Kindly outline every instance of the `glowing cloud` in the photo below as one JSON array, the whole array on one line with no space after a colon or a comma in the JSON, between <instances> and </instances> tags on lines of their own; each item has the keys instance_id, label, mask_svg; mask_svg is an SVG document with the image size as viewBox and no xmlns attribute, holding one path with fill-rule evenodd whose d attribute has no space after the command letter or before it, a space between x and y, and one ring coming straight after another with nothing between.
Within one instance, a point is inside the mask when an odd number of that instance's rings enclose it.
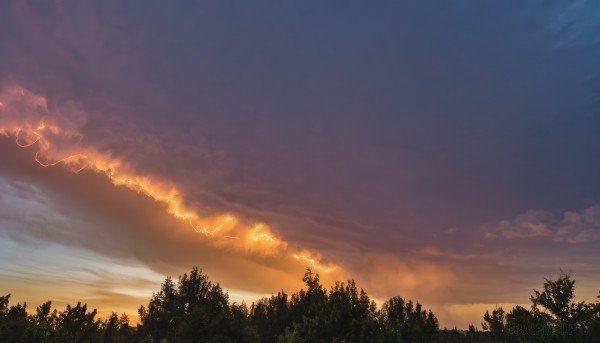
<instances>
[{"instance_id":1,"label":"glowing cloud","mask_svg":"<svg viewBox=\"0 0 600 343\"><path fill-rule=\"evenodd\" d=\"M256 241L263 240L274 242L276 240L268 234L263 232L264 233L258 233L258 230L262 228L263 225L257 225L253 230L250 237L251 237L251 239Z\"/></svg>"},{"instance_id":2,"label":"glowing cloud","mask_svg":"<svg viewBox=\"0 0 600 343\"><path fill-rule=\"evenodd\" d=\"M123 186L149 197L155 201L164 204L166 211L178 219L187 222L194 231L204 235L208 238L220 237L229 239L234 246L242 235L248 237L245 241L247 250L258 250L269 255L286 256L288 243L270 233L265 224L255 225L246 236L237 227L237 220L233 216L225 215L209 218L200 216L198 212L184 206L185 201L172 183L140 176L133 172L127 163L116 158L105 152L81 145L82 136L78 129L82 122L80 111L74 118L70 118L65 114L51 115L45 98L31 93L21 87L12 87L0 93L0 134L14 139L18 147L26 149L37 149L34 160L43 168L62 166L75 173L87 170L105 175L116 186ZM338 267L327 268L318 265L316 261L303 255L292 254L297 260L307 262L310 267L326 272L331 272ZM237 243L238 248L242 249L241 245ZM252 249L247 249L249 243Z\"/></svg>"},{"instance_id":3,"label":"glowing cloud","mask_svg":"<svg viewBox=\"0 0 600 343\"><path fill-rule=\"evenodd\" d=\"M316 270L321 270L324 272L331 272L337 269L337 267L335 267L329 268L318 265L316 261L303 255L299 255L295 254L292 256L298 260L302 260L306 261L310 263L312 268Z\"/></svg>"}]
</instances>

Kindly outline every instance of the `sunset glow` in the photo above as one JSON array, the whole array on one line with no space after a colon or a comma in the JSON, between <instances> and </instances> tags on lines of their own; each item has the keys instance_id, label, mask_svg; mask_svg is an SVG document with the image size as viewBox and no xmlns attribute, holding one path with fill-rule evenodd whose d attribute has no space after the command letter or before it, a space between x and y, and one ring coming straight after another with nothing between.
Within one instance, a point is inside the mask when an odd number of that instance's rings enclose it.
<instances>
[{"instance_id":1,"label":"sunset glow","mask_svg":"<svg viewBox=\"0 0 600 343\"><path fill-rule=\"evenodd\" d=\"M202 295L215 295L208 302L228 313L221 318L243 318L245 333L271 335L249 341L290 341L310 334L333 334L326 324L346 332L321 341L359 341L364 330L374 330L391 342L399 336L411 306L425 310L414 315L432 334L467 336L470 325L490 337L503 338L484 325L486 312L507 322L509 313L559 327L596 308L600 281L600 81L599 5L587 0L564 4L387 2L383 3L251 2L106 1L94 2L10 1L0 4L0 327L0 342L9 312L37 325L36 309L50 300L60 314L81 301L106 326L113 312L127 314L139 341L200 335L183 331L197 321L220 318L212 312L197 312L180 280ZM566 317L544 317L553 306L532 300L547 280L560 280L574 290ZM169 287L182 294L176 313L193 312L199 317L143 332L161 303L156 294L169 294ZM227 322L219 328L244 327Z\"/></svg>"},{"instance_id":2,"label":"sunset glow","mask_svg":"<svg viewBox=\"0 0 600 343\"><path fill-rule=\"evenodd\" d=\"M14 138L17 146L21 148L28 148L36 146L35 161L43 168L63 166L72 172L79 173L87 169L102 175L106 175L115 186L123 186L149 197L165 205L166 211L175 217L188 223L193 231L203 234L208 238L212 238L223 232L231 232L242 234L241 229L236 228L236 222L232 217L225 215L219 224L219 218L203 218L195 211L190 210L181 205L184 201L177 190L172 187L167 192L165 184L176 184L172 182L164 182L153 180L126 172L122 172L118 166L131 164L112 159L93 149L85 148L86 153L77 153L53 160L52 157L43 157L48 154L61 156L62 152L53 149L54 146L50 139L44 136L44 131L48 131L56 137L66 132L58 126L46 126L42 119L37 123L27 122L17 123L18 127L12 128L0 126L0 134ZM34 110L42 111L42 118L49 115L45 100L40 96L34 95L22 88L17 86L3 93L9 98L7 102L15 102L19 104L35 104ZM286 245L265 232L262 224L254 227L250 232L251 241L267 241ZM309 267L325 272L331 272L337 268L326 268L319 266L315 260L304 257L301 259L295 254L296 259L308 262ZM10 113L12 109L2 106L0 115L5 115L6 122L11 122ZM34 137L32 141L23 142L24 137ZM235 240L238 236L226 236ZM76 150L77 148L68 147L67 150ZM34 128L30 131L21 127ZM216 220L216 224L206 224ZM283 256L288 251L280 251ZM231 241L233 245L236 241Z\"/></svg>"}]
</instances>

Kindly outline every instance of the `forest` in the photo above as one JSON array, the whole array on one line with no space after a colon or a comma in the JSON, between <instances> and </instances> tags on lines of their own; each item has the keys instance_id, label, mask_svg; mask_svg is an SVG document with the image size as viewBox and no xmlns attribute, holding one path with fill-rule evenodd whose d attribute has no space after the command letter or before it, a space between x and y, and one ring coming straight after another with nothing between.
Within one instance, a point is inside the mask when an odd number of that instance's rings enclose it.
<instances>
[{"instance_id":1,"label":"forest","mask_svg":"<svg viewBox=\"0 0 600 343\"><path fill-rule=\"evenodd\" d=\"M305 288L291 295L281 291L251 304L230 303L227 292L195 266L190 273L179 277L177 282L167 277L146 305L138 308L139 324L132 326L127 315L114 313L107 318L99 318L96 310L89 310L86 304L68 305L64 311L53 309L50 300L29 313L26 303L10 305L10 294L0 297L0 342L63 342L67 343L102 342L110 343L149 342L163 343L182 342L401 342L600 342L600 302L574 302L575 281L570 275L561 273L556 279L546 279L541 290L535 290L530 298L531 309L517 306L507 312L501 307L486 311L479 326L470 325L468 330L440 328L436 315L419 303L396 296L388 299L379 310L363 289L359 289L354 280L338 282L328 290L321 284L319 276L308 268L303 278Z\"/></svg>"}]
</instances>

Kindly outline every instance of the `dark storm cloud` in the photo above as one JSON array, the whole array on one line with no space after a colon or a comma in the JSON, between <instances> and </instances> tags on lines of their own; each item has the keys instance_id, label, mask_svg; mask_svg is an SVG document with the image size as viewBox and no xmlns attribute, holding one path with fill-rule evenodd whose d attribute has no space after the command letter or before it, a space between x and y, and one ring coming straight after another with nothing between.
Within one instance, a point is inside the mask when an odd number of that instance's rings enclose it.
<instances>
[{"instance_id":1,"label":"dark storm cloud","mask_svg":"<svg viewBox=\"0 0 600 343\"><path fill-rule=\"evenodd\" d=\"M466 290L456 301L485 301L486 288L501 282L522 284L526 295L532 281L565 265L597 278L599 274L582 267L599 258L590 246L598 228L590 222L600 197L600 150L600 77L597 62L600 58L598 4L583 0L571 4L527 3L402 4L394 2L367 5L353 1L340 4L318 2L257 4L222 2L210 3L159 2L83 4L57 1L41 4L10 2L0 5L0 76L4 84L18 84L47 98L50 106L71 103L86 114L82 143L130 162L136 172L176 183L190 202L208 215L230 211L268 223L292 245L322 252L324 258L367 278L392 266L393 275L376 292L387 295L398 285L408 292L423 290L429 273L443 269L439 279L449 285L438 294L458 294L452 283L463 278ZM488 276L489 285L468 276L473 270ZM47 176L32 173L31 179L48 184ZM565 243L551 238L568 230ZM138 230L117 237L134 240ZM151 246L163 252L161 259L171 253L168 248ZM568 240L584 240L576 250ZM485 238L485 232L500 236L496 239ZM11 160L19 158L13 150Z\"/></svg>"}]
</instances>

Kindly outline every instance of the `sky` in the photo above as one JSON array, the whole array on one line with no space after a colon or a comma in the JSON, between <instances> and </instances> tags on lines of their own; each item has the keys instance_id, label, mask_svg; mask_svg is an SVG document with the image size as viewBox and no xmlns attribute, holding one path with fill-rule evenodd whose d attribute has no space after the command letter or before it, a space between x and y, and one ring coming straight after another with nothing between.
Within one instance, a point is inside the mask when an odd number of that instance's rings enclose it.
<instances>
[{"instance_id":1,"label":"sky","mask_svg":"<svg viewBox=\"0 0 600 343\"><path fill-rule=\"evenodd\" d=\"M127 311L133 318L166 276L176 277L197 266L228 290L232 301L252 301L280 290L298 291L306 267L316 268L326 285L352 278L380 303L395 295L421 302L436 313L442 327L480 325L485 309L528 303L529 295L548 278L568 271L576 281L576 300L594 300L600 284L600 71L600 4L594 1L550 2L365 2L121 1L86 2L58 1L41 2L9 1L0 3L0 293L34 307L49 299L59 308L81 300L103 313Z\"/></svg>"}]
</instances>

